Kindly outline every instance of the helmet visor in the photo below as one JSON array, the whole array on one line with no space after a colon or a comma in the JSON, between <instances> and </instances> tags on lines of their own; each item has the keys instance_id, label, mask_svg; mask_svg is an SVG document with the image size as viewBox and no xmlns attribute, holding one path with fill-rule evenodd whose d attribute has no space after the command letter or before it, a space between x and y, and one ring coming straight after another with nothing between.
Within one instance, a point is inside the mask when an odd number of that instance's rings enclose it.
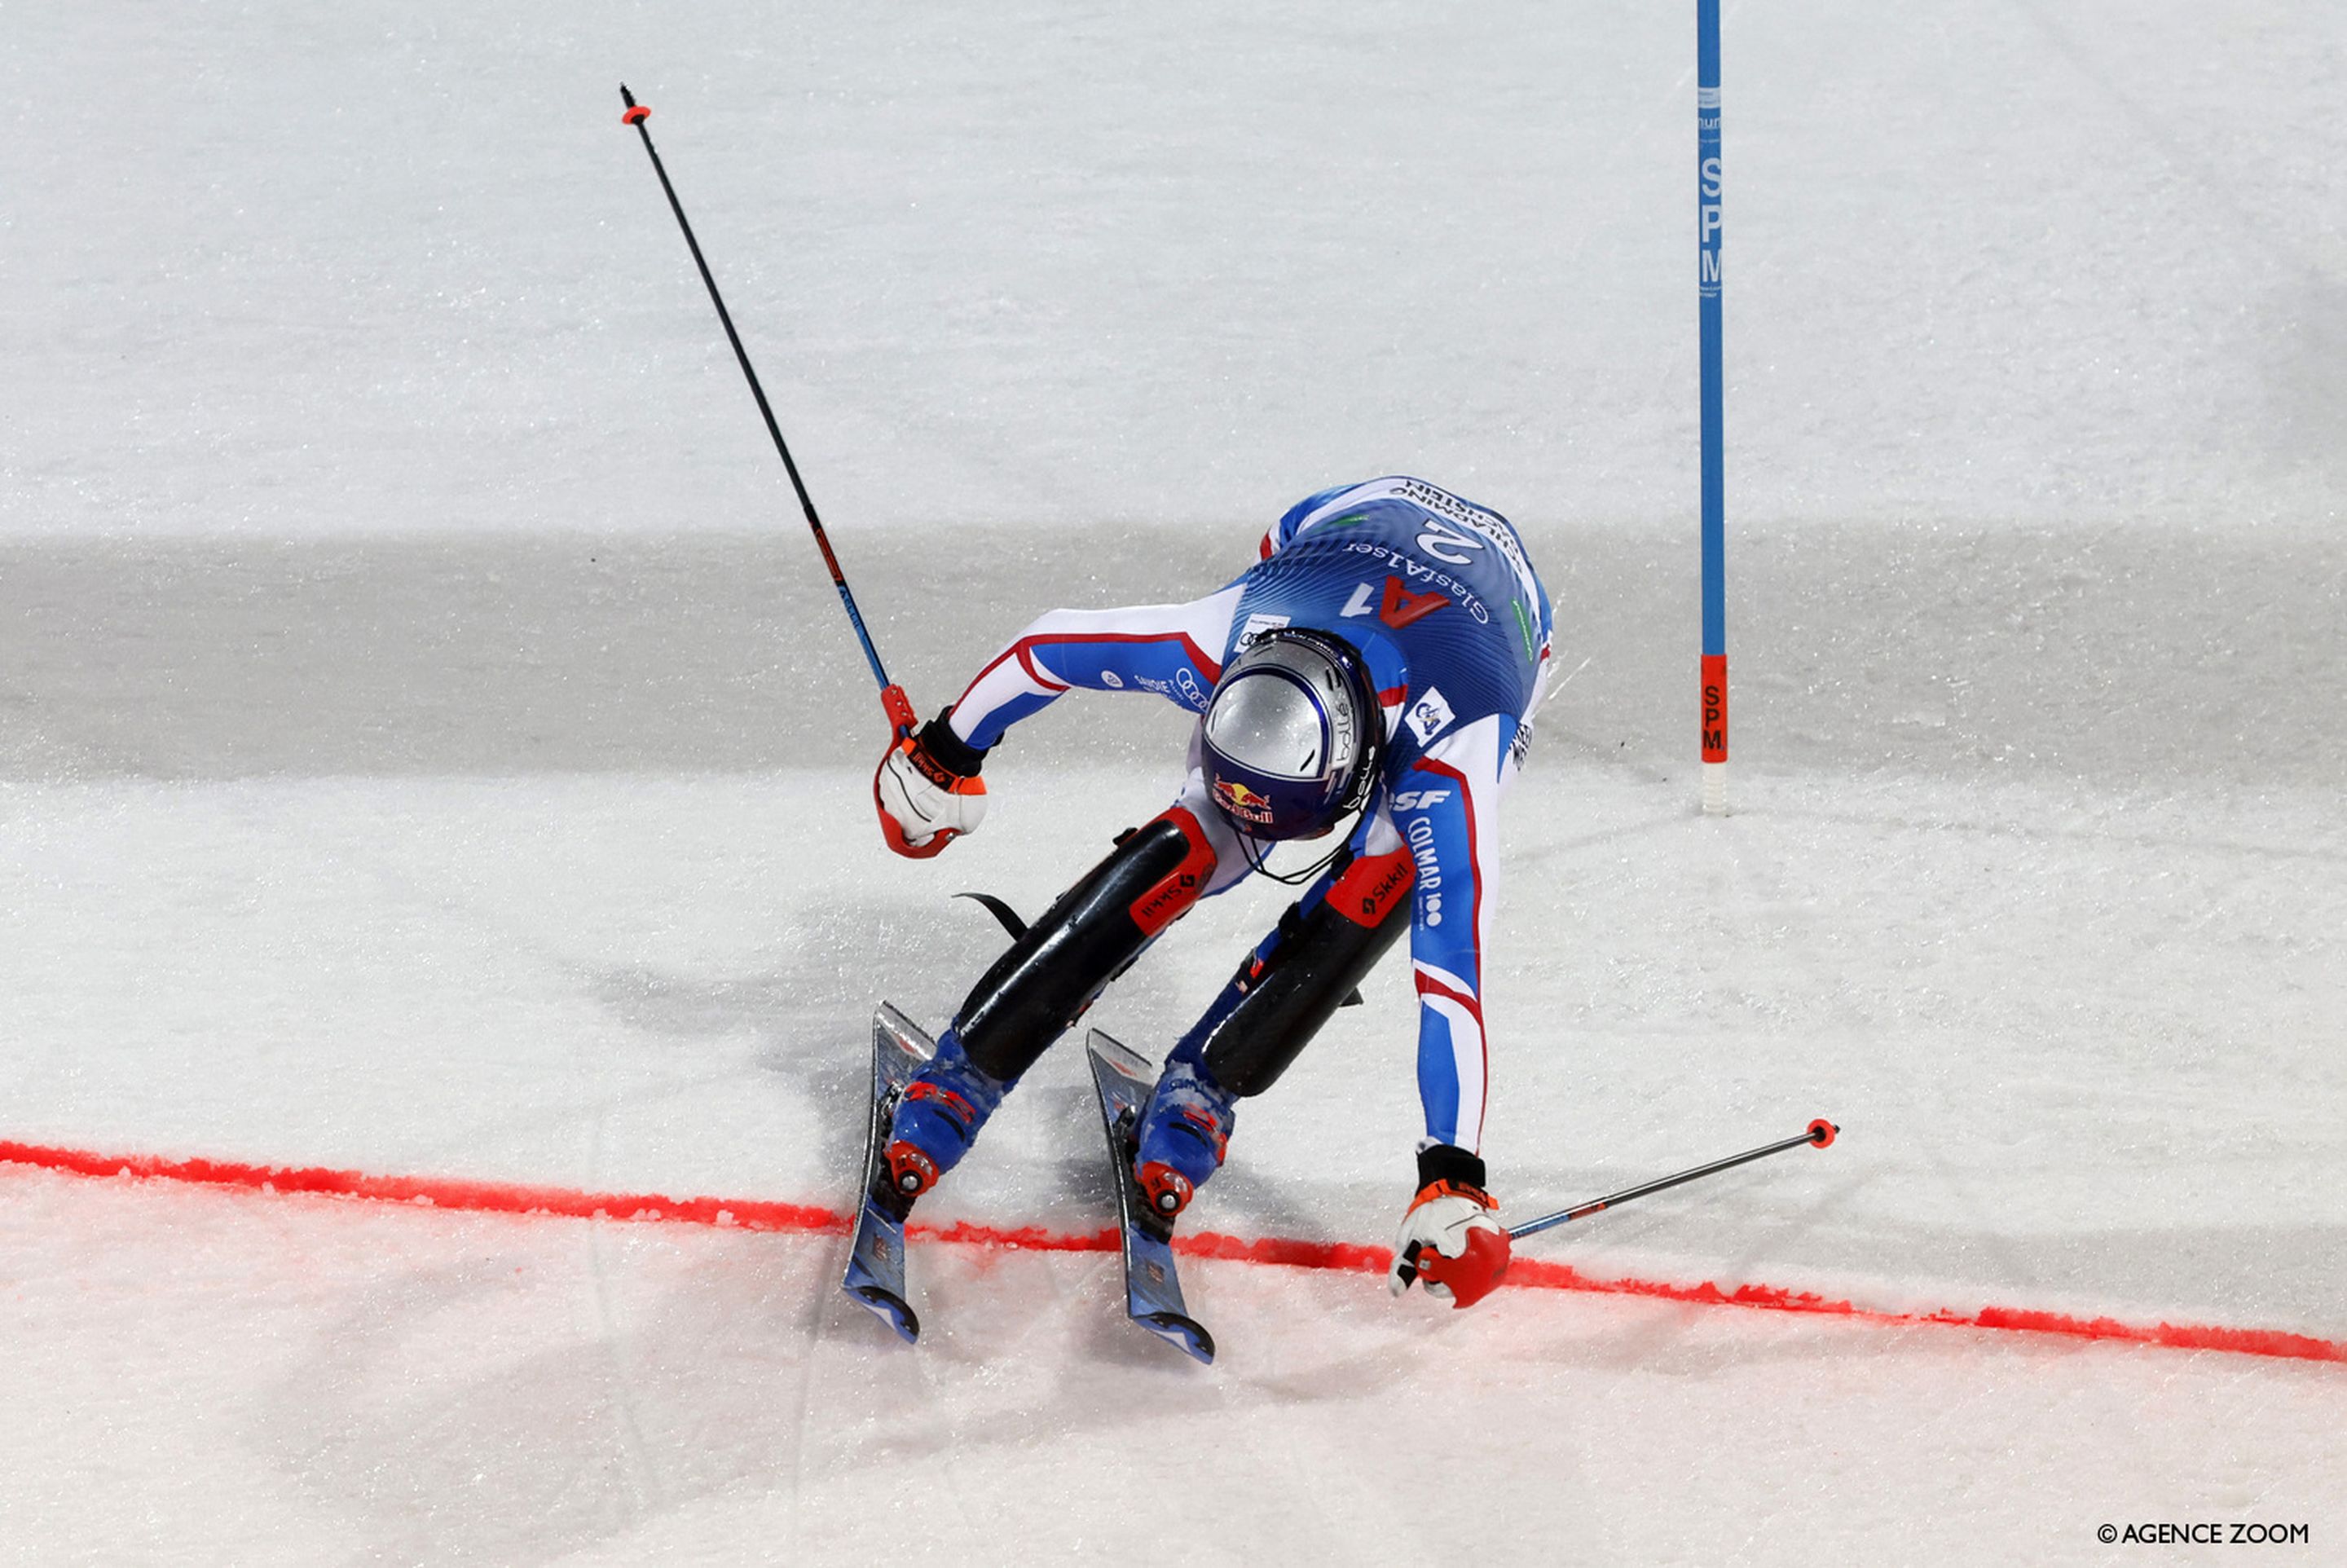
<instances>
[{"instance_id":1,"label":"helmet visor","mask_svg":"<svg viewBox=\"0 0 2347 1568\"><path fill-rule=\"evenodd\" d=\"M1298 676L1282 668L1268 668L1247 674L1217 694L1206 719L1205 740L1221 757L1250 772L1298 780L1319 778L1329 771L1329 726L1322 708Z\"/></svg>"}]
</instances>

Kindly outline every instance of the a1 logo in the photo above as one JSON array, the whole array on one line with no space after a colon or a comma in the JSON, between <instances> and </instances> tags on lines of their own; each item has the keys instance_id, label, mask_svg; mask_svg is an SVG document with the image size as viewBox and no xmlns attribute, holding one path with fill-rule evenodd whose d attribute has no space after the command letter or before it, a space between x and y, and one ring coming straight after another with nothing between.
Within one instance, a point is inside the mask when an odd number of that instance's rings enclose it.
<instances>
[{"instance_id":1,"label":"a1 logo","mask_svg":"<svg viewBox=\"0 0 2347 1568\"><path fill-rule=\"evenodd\" d=\"M1375 600L1375 611L1381 621L1398 630L1452 603L1449 597L1437 589L1417 594L1409 591L1399 576L1385 577L1381 592L1368 582L1359 583L1340 614L1344 619L1369 615Z\"/></svg>"}]
</instances>

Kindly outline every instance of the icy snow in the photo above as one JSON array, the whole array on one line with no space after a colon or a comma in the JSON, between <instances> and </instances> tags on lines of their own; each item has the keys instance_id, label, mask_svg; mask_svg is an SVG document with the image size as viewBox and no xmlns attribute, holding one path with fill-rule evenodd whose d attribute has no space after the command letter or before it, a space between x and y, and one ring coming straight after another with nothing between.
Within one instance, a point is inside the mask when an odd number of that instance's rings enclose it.
<instances>
[{"instance_id":1,"label":"icy snow","mask_svg":"<svg viewBox=\"0 0 2347 1568\"><path fill-rule=\"evenodd\" d=\"M1002 748L985 833L925 864L886 856L867 815L877 704L618 97L637 90L894 672L932 708L1036 610L1185 596L1221 581L1288 501L1337 479L1415 470L1515 516L1556 595L1563 689L1507 809L1491 967L1492 1179L1515 1218L1835 1116L1844 1138L1526 1243L1595 1276L1785 1286L1897 1312L1996 1306L2347 1337L2347 837L2336 715L2347 692L2347 259L2339 201L2347 34L2325 5L1732 5L1726 48L1734 815L1696 815L1691 9L1686 6L465 6L427 0L384 12L269 5L13 9L0 171L0 1142L834 1206L849 1195L873 1003L941 1020L1000 936L953 891L983 887L1031 912L1167 793L1182 719L1150 702L1071 698ZM2347 1368L1520 1289L1455 1316L1361 1276L1194 1262L1190 1296L1225 1349L1202 1370L1122 1323L1109 1256L916 1246L925 1341L908 1351L837 1295L838 1240L227 1193L0 1169L0 1560L42 1563L1010 1561L2108 1562L2097 1525L2167 1519L2308 1523L2284 1561L2332 1561L2347 1522ZM1406 979L1390 970L1244 1119L1199 1222L1234 1234L1381 1243L1406 1197L1415 1118ZM1066 1048L1039 1066L931 1214L1087 1231L1107 1212L1081 1065ZM1279 907L1263 886L1191 916L1089 1020L1162 1050Z\"/></svg>"}]
</instances>

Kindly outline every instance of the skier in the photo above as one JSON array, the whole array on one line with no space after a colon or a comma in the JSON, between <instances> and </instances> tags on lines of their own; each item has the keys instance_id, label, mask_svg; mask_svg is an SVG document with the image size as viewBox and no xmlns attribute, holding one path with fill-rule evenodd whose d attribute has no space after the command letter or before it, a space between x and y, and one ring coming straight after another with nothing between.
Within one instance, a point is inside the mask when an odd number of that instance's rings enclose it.
<instances>
[{"instance_id":1,"label":"skier","mask_svg":"<svg viewBox=\"0 0 2347 1568\"><path fill-rule=\"evenodd\" d=\"M1184 786L1164 814L1131 831L982 975L897 1104L873 1197L899 1218L961 1158L1004 1096L1111 981L1191 906L1262 869L1268 845L1327 835L1358 814L1308 886L1171 1052L1138 1126L1133 1172L1146 1202L1169 1223L1222 1164L1240 1100L1268 1088L1408 926L1419 1006L1418 1077L1427 1133L1418 1145L1418 1190L1400 1225L1389 1284L1471 1306L1496 1286L1510 1255L1479 1153L1487 1090L1481 974L1494 806L1521 763L1550 651L1551 605L1512 526L1501 516L1416 478L1394 477L1325 490L1292 507L1263 539L1257 563L1218 591L1191 603L1045 613L987 663L958 701L885 754L874 788L884 838L897 854L926 858L980 825L987 803L981 764L1007 729L1074 687L1154 692L1198 713Z\"/></svg>"}]
</instances>

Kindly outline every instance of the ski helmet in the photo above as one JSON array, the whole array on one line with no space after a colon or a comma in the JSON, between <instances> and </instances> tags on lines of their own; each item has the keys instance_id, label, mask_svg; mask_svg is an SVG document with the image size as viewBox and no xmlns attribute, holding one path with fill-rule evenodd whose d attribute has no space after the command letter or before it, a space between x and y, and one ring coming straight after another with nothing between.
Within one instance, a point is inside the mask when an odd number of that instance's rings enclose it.
<instances>
[{"instance_id":1,"label":"ski helmet","mask_svg":"<svg viewBox=\"0 0 2347 1568\"><path fill-rule=\"evenodd\" d=\"M1205 709L1201 735L1202 764L1212 801L1240 832L1255 840L1276 841L1320 836L1367 799L1376 779L1376 760L1383 746L1383 717L1365 661L1349 643L1324 631L1290 627L1272 630L1247 644L1225 669Z\"/></svg>"}]
</instances>

